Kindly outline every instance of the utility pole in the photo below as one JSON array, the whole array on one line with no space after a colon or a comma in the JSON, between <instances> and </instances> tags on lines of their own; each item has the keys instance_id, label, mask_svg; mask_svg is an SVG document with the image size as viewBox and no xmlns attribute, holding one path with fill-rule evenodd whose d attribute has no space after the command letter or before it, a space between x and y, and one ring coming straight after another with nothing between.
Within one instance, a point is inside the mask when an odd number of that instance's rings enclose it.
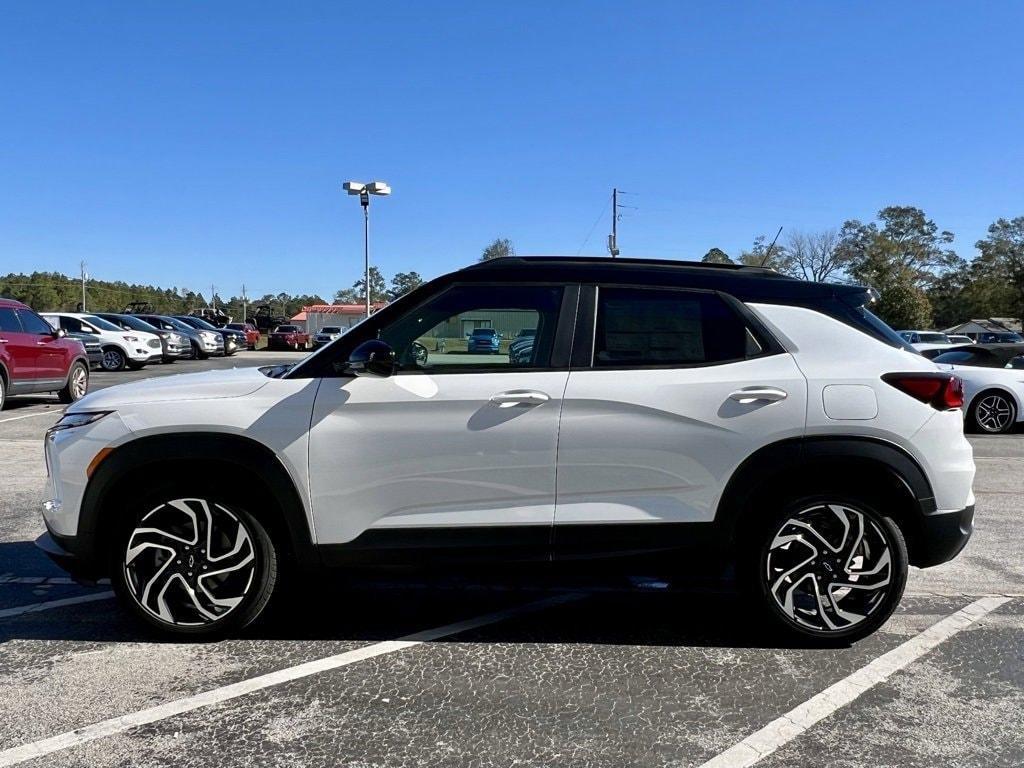
<instances>
[{"instance_id":1,"label":"utility pole","mask_svg":"<svg viewBox=\"0 0 1024 768\"><path fill-rule=\"evenodd\" d=\"M243 308L243 325L247 320L247 304L246 287L244 283L241 288Z\"/></svg>"},{"instance_id":2,"label":"utility pole","mask_svg":"<svg viewBox=\"0 0 1024 768\"><path fill-rule=\"evenodd\" d=\"M215 286L211 283L211 290L210 301L208 304L210 307L211 305L216 313L215 289Z\"/></svg>"},{"instance_id":3,"label":"utility pole","mask_svg":"<svg viewBox=\"0 0 1024 768\"><path fill-rule=\"evenodd\" d=\"M81 277L81 286L82 292L81 311L86 313L86 281L87 277L86 272L86 264L84 260L80 261Z\"/></svg>"},{"instance_id":4,"label":"utility pole","mask_svg":"<svg viewBox=\"0 0 1024 768\"><path fill-rule=\"evenodd\" d=\"M620 253L617 244L617 232L618 204L617 200L618 194L617 188L613 188L612 203L612 232L608 238L608 249L613 259Z\"/></svg>"}]
</instances>

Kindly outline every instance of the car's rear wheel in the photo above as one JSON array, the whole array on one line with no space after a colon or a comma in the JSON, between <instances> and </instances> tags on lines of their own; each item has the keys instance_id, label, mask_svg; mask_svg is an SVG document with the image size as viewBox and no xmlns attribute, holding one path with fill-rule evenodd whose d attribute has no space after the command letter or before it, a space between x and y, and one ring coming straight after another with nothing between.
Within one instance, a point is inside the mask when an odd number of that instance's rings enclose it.
<instances>
[{"instance_id":1,"label":"car's rear wheel","mask_svg":"<svg viewBox=\"0 0 1024 768\"><path fill-rule=\"evenodd\" d=\"M104 371L114 372L123 370L126 365L126 357L122 351L118 347L110 346L103 349L103 355L101 361L101 366Z\"/></svg>"},{"instance_id":2,"label":"car's rear wheel","mask_svg":"<svg viewBox=\"0 0 1024 768\"><path fill-rule=\"evenodd\" d=\"M1015 403L1011 397L1004 392L993 390L980 393L970 405L969 416L970 423L976 430L991 434L999 434L1011 431L1016 423L1017 411Z\"/></svg>"},{"instance_id":3,"label":"car's rear wheel","mask_svg":"<svg viewBox=\"0 0 1024 768\"><path fill-rule=\"evenodd\" d=\"M88 368L86 364L79 362L74 363L69 372L66 384L58 393L58 398L61 403L69 404L78 401L87 394L89 377Z\"/></svg>"},{"instance_id":4,"label":"car's rear wheel","mask_svg":"<svg viewBox=\"0 0 1024 768\"><path fill-rule=\"evenodd\" d=\"M908 573L908 557L903 535L894 521L864 502L846 497L829 495L789 501L756 538L755 552L749 552L757 566L751 590L760 607L776 626L789 633L820 642L854 642L876 631L891 615L902 597Z\"/></svg>"},{"instance_id":5,"label":"car's rear wheel","mask_svg":"<svg viewBox=\"0 0 1024 768\"><path fill-rule=\"evenodd\" d=\"M6 394L6 384L3 376L0 376L0 410L2 410L5 404Z\"/></svg>"},{"instance_id":6,"label":"car's rear wheel","mask_svg":"<svg viewBox=\"0 0 1024 768\"><path fill-rule=\"evenodd\" d=\"M240 629L255 621L266 608L278 579L278 553L271 538L260 522L236 502L212 493L183 494L176 492L156 495L122 526L113 546L111 570L113 585L123 605L141 620L162 632L178 636L205 637L221 636Z\"/></svg>"}]
</instances>

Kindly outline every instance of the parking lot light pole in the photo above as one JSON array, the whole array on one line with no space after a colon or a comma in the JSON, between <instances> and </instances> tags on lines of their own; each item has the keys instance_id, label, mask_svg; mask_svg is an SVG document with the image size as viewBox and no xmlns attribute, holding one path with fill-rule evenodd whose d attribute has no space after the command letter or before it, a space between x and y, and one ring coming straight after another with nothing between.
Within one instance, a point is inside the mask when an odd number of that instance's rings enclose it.
<instances>
[{"instance_id":1,"label":"parking lot light pole","mask_svg":"<svg viewBox=\"0 0 1024 768\"><path fill-rule=\"evenodd\" d=\"M391 188L387 183L378 181L365 184L360 182L350 181L344 183L343 187L349 195L358 195L364 215L364 281L366 317L369 318L371 310L371 298L368 243L369 233L369 199L370 195L386 196L391 194Z\"/></svg>"}]
</instances>

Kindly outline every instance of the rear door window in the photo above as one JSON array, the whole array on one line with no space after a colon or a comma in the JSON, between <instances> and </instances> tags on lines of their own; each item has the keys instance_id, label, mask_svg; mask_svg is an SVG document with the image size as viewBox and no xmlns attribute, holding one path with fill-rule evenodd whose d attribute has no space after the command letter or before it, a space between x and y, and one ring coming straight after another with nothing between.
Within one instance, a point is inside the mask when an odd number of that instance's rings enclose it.
<instances>
[{"instance_id":1,"label":"rear door window","mask_svg":"<svg viewBox=\"0 0 1024 768\"><path fill-rule=\"evenodd\" d=\"M594 367L663 367L705 365L744 359L761 353L764 347L736 310L717 294L684 290L602 287L599 291L593 361Z\"/></svg>"}]
</instances>

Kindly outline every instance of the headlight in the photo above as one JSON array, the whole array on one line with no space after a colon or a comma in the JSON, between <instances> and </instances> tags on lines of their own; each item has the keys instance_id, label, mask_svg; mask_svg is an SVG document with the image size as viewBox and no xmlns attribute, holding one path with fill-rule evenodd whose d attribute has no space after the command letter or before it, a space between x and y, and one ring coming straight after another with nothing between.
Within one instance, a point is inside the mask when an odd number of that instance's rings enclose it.
<instances>
[{"instance_id":1,"label":"headlight","mask_svg":"<svg viewBox=\"0 0 1024 768\"><path fill-rule=\"evenodd\" d=\"M212 342L216 340L217 335L212 332L206 331L202 331L200 334L204 340Z\"/></svg>"},{"instance_id":2,"label":"headlight","mask_svg":"<svg viewBox=\"0 0 1024 768\"><path fill-rule=\"evenodd\" d=\"M135 336L130 335L126 335L123 337L126 341L134 343L139 341L139 338Z\"/></svg>"},{"instance_id":3,"label":"headlight","mask_svg":"<svg viewBox=\"0 0 1024 768\"><path fill-rule=\"evenodd\" d=\"M47 432L53 432L80 427L96 422L112 412L113 411L99 411L97 412L79 412L66 414L54 425Z\"/></svg>"}]
</instances>

